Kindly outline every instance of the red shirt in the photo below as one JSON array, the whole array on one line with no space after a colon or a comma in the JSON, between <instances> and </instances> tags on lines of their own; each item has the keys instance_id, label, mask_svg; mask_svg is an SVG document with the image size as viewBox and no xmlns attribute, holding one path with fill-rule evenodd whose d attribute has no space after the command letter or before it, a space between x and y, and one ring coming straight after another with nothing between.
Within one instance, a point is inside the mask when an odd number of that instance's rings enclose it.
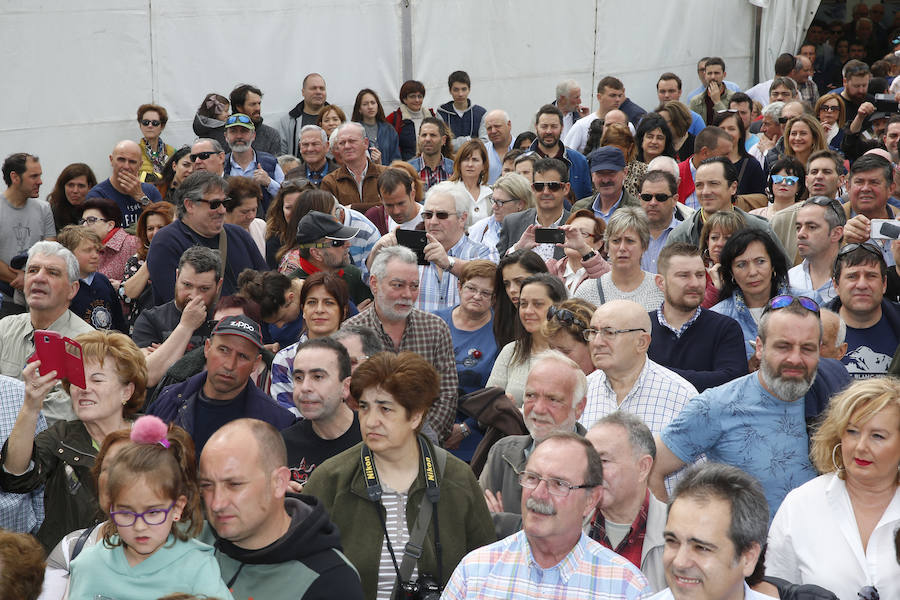
<instances>
[{"instance_id":1,"label":"red shirt","mask_svg":"<svg viewBox=\"0 0 900 600\"><path fill-rule=\"evenodd\" d=\"M594 540L625 558L637 567L641 568L641 555L646 529L646 525L649 508L649 501L650 493L648 489L641 507L628 533L616 548L612 548L606 533L605 520L599 508L596 512L591 524L589 535Z\"/></svg>"}]
</instances>

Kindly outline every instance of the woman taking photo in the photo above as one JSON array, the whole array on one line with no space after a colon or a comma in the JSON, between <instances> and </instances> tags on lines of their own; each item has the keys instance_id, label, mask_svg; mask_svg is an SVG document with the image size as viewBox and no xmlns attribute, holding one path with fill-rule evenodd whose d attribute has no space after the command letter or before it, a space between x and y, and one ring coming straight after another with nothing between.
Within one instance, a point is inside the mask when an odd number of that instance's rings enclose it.
<instances>
[{"instance_id":1,"label":"woman taking photo","mask_svg":"<svg viewBox=\"0 0 900 600\"><path fill-rule=\"evenodd\" d=\"M481 140L473 139L462 144L457 152L454 161L454 169L449 181L460 182L470 197L470 207L468 213L467 226L471 226L474 222L491 215L491 188L487 185L489 166L487 151Z\"/></svg>"},{"instance_id":2,"label":"woman taking photo","mask_svg":"<svg viewBox=\"0 0 900 600\"><path fill-rule=\"evenodd\" d=\"M531 250L518 250L510 253L500 259L497 269L494 288L496 296L496 303L493 330L498 347L503 347L517 338L521 335L521 323L518 317L519 294L522 282L530 276L535 274L548 272L546 264L541 257Z\"/></svg>"},{"instance_id":3,"label":"woman taking photo","mask_svg":"<svg viewBox=\"0 0 900 600\"><path fill-rule=\"evenodd\" d=\"M560 352L573 360L587 376L595 370L591 357L589 345L582 333L589 328L591 319L597 307L586 301L578 298L572 298L550 308L547 313L547 319L542 326L542 333L548 343L549 348Z\"/></svg>"},{"instance_id":4,"label":"woman taking photo","mask_svg":"<svg viewBox=\"0 0 900 600\"><path fill-rule=\"evenodd\" d=\"M114 286L118 286L123 277L127 262L140 246L140 241L136 236L129 234L122 228L118 226L122 217L121 210L115 200L99 197L95 197L86 201L83 205L83 211L80 224L95 232L101 240L100 261L97 270L108 277Z\"/></svg>"},{"instance_id":5,"label":"woman taking photo","mask_svg":"<svg viewBox=\"0 0 900 600\"><path fill-rule=\"evenodd\" d=\"M435 465L436 484L440 492L421 544L422 553L415 566L415 573L407 579L420 583L429 578L442 588L459 562L469 551L495 541L494 527L480 487L468 465L437 447L419 433L426 414L439 392L438 376L433 366L418 355L410 352L392 353L384 352L371 357L357 367L351 378L350 393L357 400L359 421L363 442L318 465L302 491L320 500L346 540L354 540L343 551L359 572L365 596L368 600L392 598L399 578L397 565L401 564L403 549L412 537L408 524L418 520L423 502L428 502L425 458Z\"/></svg>"},{"instance_id":6,"label":"woman taking photo","mask_svg":"<svg viewBox=\"0 0 900 600\"><path fill-rule=\"evenodd\" d=\"M161 135L166 126L168 119L168 113L164 107L153 104L143 104L137 110L137 119L142 135L139 144L141 148L142 162L139 172L141 181L154 182L159 180L162 176L163 167L168 159L174 154L175 148L163 142Z\"/></svg>"},{"instance_id":7,"label":"woman taking photo","mask_svg":"<svg viewBox=\"0 0 900 600\"><path fill-rule=\"evenodd\" d=\"M738 183L737 194L741 195L748 194L761 194L765 193L766 177L758 161L749 155L746 148L746 130L742 119L736 111L721 111L716 115L715 124L729 133L732 139L732 147L728 157L735 167L738 174Z\"/></svg>"},{"instance_id":8,"label":"woman taking photo","mask_svg":"<svg viewBox=\"0 0 900 600\"><path fill-rule=\"evenodd\" d=\"M830 93L821 96L816 103L814 112L824 130L828 147L833 150L840 151L841 142L843 141L844 133L843 129L846 121L846 111L844 102L840 94Z\"/></svg>"},{"instance_id":9,"label":"woman taking photo","mask_svg":"<svg viewBox=\"0 0 900 600\"><path fill-rule=\"evenodd\" d=\"M814 465L822 475L789 492L780 506L770 528L766 553L766 575L782 578L796 584L815 584L835 593L838 598L900 598L900 577L894 533L900 526L900 495L898 491L898 471L900 467L900 383L890 376L854 381L845 391L831 399L825 418L813 436L811 455Z\"/></svg>"},{"instance_id":10,"label":"woman taking photo","mask_svg":"<svg viewBox=\"0 0 900 600\"><path fill-rule=\"evenodd\" d=\"M520 336L502 348L495 362L485 387L502 387L518 407L522 407L525 383L535 356L549 347L541 329L550 307L567 299L568 295L564 285L558 278L548 273L542 273L528 277L522 282L518 300L518 317L522 328Z\"/></svg>"},{"instance_id":11,"label":"woman taking photo","mask_svg":"<svg viewBox=\"0 0 900 600\"><path fill-rule=\"evenodd\" d=\"M173 205L177 203L176 193L178 187L186 177L193 173L194 164L190 158L190 146L185 146L175 151L163 167L160 181L156 185L163 199Z\"/></svg>"},{"instance_id":12,"label":"woman taking photo","mask_svg":"<svg viewBox=\"0 0 900 600\"><path fill-rule=\"evenodd\" d=\"M137 318L144 309L154 306L150 284L149 273L146 263L146 259L151 241L158 231L174 220L174 206L166 202L152 203L144 209L138 219L136 226L136 236L140 243L135 253L126 262L122 282L118 290L120 296L129 309L127 321L129 326L129 330L133 333L134 324Z\"/></svg>"},{"instance_id":13,"label":"woman taking photo","mask_svg":"<svg viewBox=\"0 0 900 600\"><path fill-rule=\"evenodd\" d=\"M789 119L784 129L785 155L793 157L802 165L807 165L810 154L828 148L825 134L821 124L814 118L805 114Z\"/></svg>"},{"instance_id":14,"label":"woman taking photo","mask_svg":"<svg viewBox=\"0 0 900 600\"><path fill-rule=\"evenodd\" d=\"M47 200L51 207L57 232L67 225L75 225L79 224L86 196L89 190L97 184L96 178L89 166L83 163L74 163L65 167L59 176L54 187Z\"/></svg>"},{"instance_id":15,"label":"woman taking photo","mask_svg":"<svg viewBox=\"0 0 900 600\"><path fill-rule=\"evenodd\" d=\"M646 164L658 156L668 156L674 158L675 154L671 129L663 117L655 113L648 113L643 116L637 127L635 136L637 151L637 160Z\"/></svg>"},{"instance_id":16,"label":"woman taking photo","mask_svg":"<svg viewBox=\"0 0 900 600\"><path fill-rule=\"evenodd\" d=\"M130 420L143 404L147 374L144 356L131 339L120 333L98 331L79 335L76 340L82 347L86 387L82 389L63 380L63 387L71 397L76 420L58 422L35 437L34 430L46 395L58 381L55 370L39 374L40 361L28 364L23 371L25 386L25 400L9 438L2 449L3 467L0 471L0 489L7 492L24 493L45 485L45 518L36 536L48 552L66 534L76 529L87 527L103 520L90 472L97 452L107 434L130 426Z\"/></svg>"},{"instance_id":17,"label":"woman taking photo","mask_svg":"<svg viewBox=\"0 0 900 600\"><path fill-rule=\"evenodd\" d=\"M534 199L530 183L525 177L516 173L507 173L498 177L493 186L491 195L492 215L481 218L469 227L468 235L470 239L489 247L495 247L499 241L499 235L503 219L508 215L534 207Z\"/></svg>"},{"instance_id":18,"label":"woman taking photo","mask_svg":"<svg viewBox=\"0 0 900 600\"><path fill-rule=\"evenodd\" d=\"M570 214L565 226L561 227L565 232L566 237L563 246L566 257L561 259L549 259L546 263L549 272L563 280L570 295L574 294L575 290L586 281L599 278L610 271L610 264L602 257L606 223L589 209L581 209Z\"/></svg>"},{"instance_id":19,"label":"woman taking photo","mask_svg":"<svg viewBox=\"0 0 900 600\"><path fill-rule=\"evenodd\" d=\"M709 217L704 224L701 234L700 250L707 272L704 299L701 305L704 308L710 308L719 302L719 293L722 287L721 268L720 259L722 249L729 238L737 231L743 229L746 225L744 217L736 211L718 211Z\"/></svg>"},{"instance_id":20,"label":"woman taking photo","mask_svg":"<svg viewBox=\"0 0 900 600\"><path fill-rule=\"evenodd\" d=\"M375 163L387 166L393 161L401 158L397 133L392 125L387 122L381 102L374 90L366 88L358 92L350 120L362 124L369 142L370 156Z\"/></svg>"},{"instance_id":21,"label":"woman taking photo","mask_svg":"<svg viewBox=\"0 0 900 600\"><path fill-rule=\"evenodd\" d=\"M433 109L423 107L426 92L423 84L415 80L408 80L402 84L399 92L400 106L397 110L386 117L387 122L393 126L398 135L399 141L399 148L402 160L407 161L417 155L417 145L419 128L424 118L430 116L434 117L435 113Z\"/></svg>"},{"instance_id":22,"label":"woman taking photo","mask_svg":"<svg viewBox=\"0 0 900 600\"><path fill-rule=\"evenodd\" d=\"M803 200L806 193L805 179L806 175L803 165L794 157L785 155L773 164L768 180L767 192L770 200L767 206L754 209L749 213L771 220L776 213Z\"/></svg>"}]
</instances>

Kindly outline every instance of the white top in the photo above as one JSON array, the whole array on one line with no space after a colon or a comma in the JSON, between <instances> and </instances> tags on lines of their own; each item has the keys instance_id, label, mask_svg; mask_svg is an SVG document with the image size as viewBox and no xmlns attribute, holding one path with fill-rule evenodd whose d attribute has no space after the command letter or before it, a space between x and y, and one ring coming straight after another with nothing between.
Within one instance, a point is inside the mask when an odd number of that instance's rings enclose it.
<instances>
[{"instance_id":1,"label":"white top","mask_svg":"<svg viewBox=\"0 0 900 600\"><path fill-rule=\"evenodd\" d=\"M766 575L779 577L797 584L815 584L831 591L843 600L856 600L858 591L865 585L874 585L883 599L900 599L900 566L897 561L894 544L894 533L900 525L900 491L896 492L894 497L871 534L867 548L863 549L854 514L844 482L833 474L826 474L818 477L789 492L780 506L770 527L766 557Z\"/></svg>"},{"instance_id":2,"label":"white top","mask_svg":"<svg viewBox=\"0 0 900 600\"><path fill-rule=\"evenodd\" d=\"M762 594L749 588L745 581L744 586L744 600L772 600L772 597L767 595ZM674 600L673 593L667 588L650 597L648 600Z\"/></svg>"},{"instance_id":3,"label":"white top","mask_svg":"<svg viewBox=\"0 0 900 600\"><path fill-rule=\"evenodd\" d=\"M655 282L655 275L644 271L644 279L638 287L629 292L623 292L613 284L610 272L603 275L599 280L603 288L605 302L618 299L634 301L644 307L648 312L657 310L665 298ZM572 296L583 299L597 306L601 305L596 279L586 279L578 287Z\"/></svg>"},{"instance_id":4,"label":"white top","mask_svg":"<svg viewBox=\"0 0 900 600\"><path fill-rule=\"evenodd\" d=\"M479 195L477 199L473 197L464 184L460 180L459 186L464 190L471 200L468 211L467 227L487 216L491 216L493 213L491 201L489 199L492 194L492 188L485 185L480 185Z\"/></svg>"},{"instance_id":5,"label":"white top","mask_svg":"<svg viewBox=\"0 0 900 600\"><path fill-rule=\"evenodd\" d=\"M256 244L260 252L260 256L266 257L266 242L265 238L266 228L266 221L256 217L249 225L249 232L253 240Z\"/></svg>"},{"instance_id":6,"label":"white top","mask_svg":"<svg viewBox=\"0 0 900 600\"><path fill-rule=\"evenodd\" d=\"M501 387L512 397L517 407L521 409L523 404L524 391L528 376L534 361L534 354L521 363L512 364L512 360L516 342L510 342L502 348L495 362L485 387Z\"/></svg>"},{"instance_id":7,"label":"white top","mask_svg":"<svg viewBox=\"0 0 900 600\"><path fill-rule=\"evenodd\" d=\"M591 113L575 122L566 135L563 141L565 146L576 150L582 153L587 141L589 128L591 123L598 118L596 111Z\"/></svg>"}]
</instances>

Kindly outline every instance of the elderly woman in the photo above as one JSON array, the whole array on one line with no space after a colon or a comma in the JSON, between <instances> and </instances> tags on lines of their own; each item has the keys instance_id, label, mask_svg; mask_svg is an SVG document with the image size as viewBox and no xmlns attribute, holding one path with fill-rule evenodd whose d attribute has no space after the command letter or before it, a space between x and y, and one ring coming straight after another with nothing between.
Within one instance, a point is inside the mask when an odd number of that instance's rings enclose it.
<instances>
[{"instance_id":1,"label":"elderly woman","mask_svg":"<svg viewBox=\"0 0 900 600\"><path fill-rule=\"evenodd\" d=\"M563 245L565 258L547 260L548 271L562 279L571 295L586 279L598 279L610 270L610 265L602 256L606 223L589 209L580 209L570 214L563 229L566 237Z\"/></svg>"},{"instance_id":2,"label":"elderly woman","mask_svg":"<svg viewBox=\"0 0 900 600\"><path fill-rule=\"evenodd\" d=\"M776 514L770 529L766 554L766 575L779 577L797 584L816 584L833 592L841 599L900 598L900 568L895 551L894 534L900 526L900 495L898 489L900 462L900 383L890 376L855 382L843 392L831 399L826 417L813 437L811 455L816 468L823 474L788 493Z\"/></svg>"},{"instance_id":3,"label":"elderly woman","mask_svg":"<svg viewBox=\"0 0 900 600\"><path fill-rule=\"evenodd\" d=\"M48 196L47 200L50 205L54 218L56 229L60 230L67 225L74 225L79 223L87 193L92 188L97 184L96 178L89 166L83 163L74 163L65 167L58 177L52 192Z\"/></svg>"},{"instance_id":4,"label":"elderly woman","mask_svg":"<svg viewBox=\"0 0 900 600\"><path fill-rule=\"evenodd\" d=\"M137 237L128 233L119 226L122 216L121 210L115 200L98 197L87 200L83 205L83 211L80 223L96 233L101 240L100 261L97 270L108 277L115 287L122 280L128 259L134 254L141 244Z\"/></svg>"},{"instance_id":5,"label":"elderly woman","mask_svg":"<svg viewBox=\"0 0 900 600\"><path fill-rule=\"evenodd\" d=\"M439 392L438 375L432 365L415 353L378 353L358 366L350 381L351 396L357 400L362 443L322 463L311 475L303 491L321 501L346 540L345 554L359 572L365 596L368 600L392 598L398 579L398 568L404 548L411 538L409 524L417 522L424 503L433 502L433 513L421 543L422 553L416 564L416 573L407 579L420 582L429 578L442 588L459 561L471 550L495 541L494 527L480 487L468 465L419 435L426 414ZM425 493L433 473L439 492L439 499ZM426 460L436 468L426 470Z\"/></svg>"},{"instance_id":6,"label":"elderly woman","mask_svg":"<svg viewBox=\"0 0 900 600\"><path fill-rule=\"evenodd\" d=\"M547 341L549 348L560 352L573 360L587 376L595 370L591 357L589 345L582 334L589 328L591 319L596 308L593 304L578 298L571 298L548 309L546 321L542 324L542 334Z\"/></svg>"},{"instance_id":7,"label":"elderly woman","mask_svg":"<svg viewBox=\"0 0 900 600\"><path fill-rule=\"evenodd\" d=\"M399 147L402 160L406 161L416 156L419 127L424 119L429 116L435 117L435 113L433 109L423 107L426 91L423 83L415 80L408 80L402 84L399 92L400 106L397 110L386 117L387 122L393 126L399 137Z\"/></svg>"},{"instance_id":8,"label":"elderly woman","mask_svg":"<svg viewBox=\"0 0 900 600\"><path fill-rule=\"evenodd\" d=\"M599 278L585 280L576 290L574 296L585 300L597 306L614 299L630 300L638 303L648 311L656 311L663 301L663 294L656 285L654 274L641 270L641 257L648 247L650 237L648 220L642 208L623 207L616 210L608 221L604 236L611 271Z\"/></svg>"},{"instance_id":9,"label":"elderly woman","mask_svg":"<svg viewBox=\"0 0 900 600\"><path fill-rule=\"evenodd\" d=\"M489 168L489 158L484 144L480 140L472 139L462 144L456 154L454 161L454 169L449 181L459 182L468 194L470 200L467 225L471 226L474 222L491 215L492 208L491 199L491 188L487 185Z\"/></svg>"},{"instance_id":10,"label":"elderly woman","mask_svg":"<svg viewBox=\"0 0 900 600\"><path fill-rule=\"evenodd\" d=\"M534 199L530 183L526 177L516 173L507 173L499 177L494 183L491 196L491 202L493 209L493 214L482 218L470 226L468 233L470 239L489 247L495 247L499 241L499 235L503 219L508 215L534 207Z\"/></svg>"},{"instance_id":11,"label":"elderly woman","mask_svg":"<svg viewBox=\"0 0 900 600\"><path fill-rule=\"evenodd\" d=\"M9 492L24 493L45 485L45 519L36 536L49 552L65 534L76 529L87 527L102 520L96 489L90 473L97 451L109 433L128 427L132 415L142 407L145 393L147 373L144 355L125 334L96 331L78 336L76 340L81 346L84 363L85 386L84 390L63 380L63 386L70 395L77 420L58 422L35 437L34 430L46 395L58 381L56 371L39 372L40 361L28 364L22 373L25 384L25 400L9 438L0 452L0 489Z\"/></svg>"},{"instance_id":12,"label":"elderly woman","mask_svg":"<svg viewBox=\"0 0 900 600\"><path fill-rule=\"evenodd\" d=\"M163 168L168 158L174 154L175 148L162 142L161 135L166 126L168 119L168 113L164 107L153 104L142 104L137 110L137 119L142 135L139 144L141 148L142 162L139 172L142 181L152 182L161 178Z\"/></svg>"}]
</instances>

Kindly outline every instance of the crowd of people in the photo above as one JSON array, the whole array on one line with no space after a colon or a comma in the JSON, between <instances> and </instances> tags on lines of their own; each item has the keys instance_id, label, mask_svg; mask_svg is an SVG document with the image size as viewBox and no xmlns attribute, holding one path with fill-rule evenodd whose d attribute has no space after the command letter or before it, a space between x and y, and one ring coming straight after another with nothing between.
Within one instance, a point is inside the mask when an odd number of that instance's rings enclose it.
<instances>
[{"instance_id":1,"label":"crowd of people","mask_svg":"<svg viewBox=\"0 0 900 600\"><path fill-rule=\"evenodd\" d=\"M39 156L17 152L4 158L0 226L0 598L369 598L831 598L900 598L900 275L896 188L900 180L900 39L885 23L884 6L859 4L850 24L814 21L797 53L779 56L772 78L744 91L727 79L725 60L711 55L698 61L699 88L685 94L679 76L662 72L657 83L658 105L649 112L630 100L617 77L599 79L594 112L582 105L580 84L563 80L517 137L506 111L473 103L469 74L455 70L447 79L450 102L429 109L421 81L403 82L398 110L387 114L377 92L362 88L347 111L328 103L325 78L314 72L302 79L302 100L277 122L262 122L262 90L246 84L204 97L193 124L197 139L178 149L165 134L168 112L154 103L136 110L141 138L117 142L109 156L111 176L101 182L83 162L67 165L44 201Z\"/></svg>"}]
</instances>

